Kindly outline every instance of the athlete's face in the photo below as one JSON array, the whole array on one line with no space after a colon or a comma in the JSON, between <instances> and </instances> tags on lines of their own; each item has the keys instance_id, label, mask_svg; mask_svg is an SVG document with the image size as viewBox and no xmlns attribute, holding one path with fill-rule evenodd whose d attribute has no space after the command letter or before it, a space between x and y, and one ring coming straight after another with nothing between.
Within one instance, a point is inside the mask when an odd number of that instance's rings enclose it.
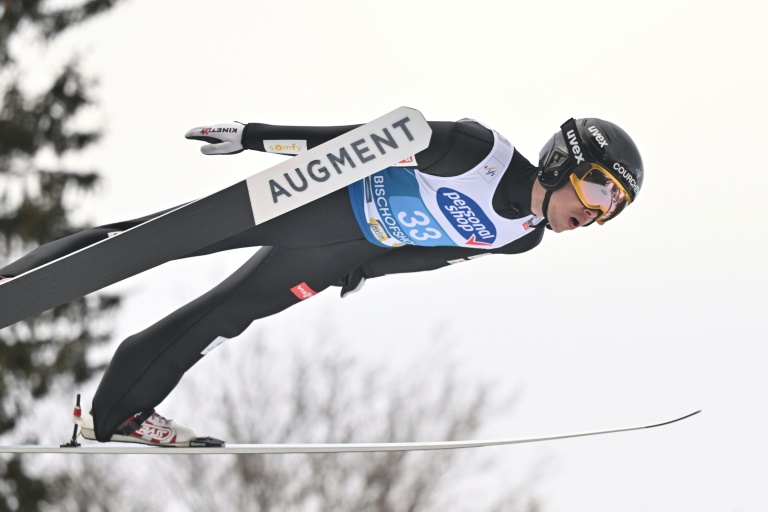
<instances>
[{"instance_id":1,"label":"athlete's face","mask_svg":"<svg viewBox=\"0 0 768 512\"><path fill-rule=\"evenodd\" d=\"M570 183L569 183L552 193L548 207L548 221L554 232L561 232L578 228L588 224L595 220L599 213L597 210L591 210L583 205Z\"/></svg>"}]
</instances>

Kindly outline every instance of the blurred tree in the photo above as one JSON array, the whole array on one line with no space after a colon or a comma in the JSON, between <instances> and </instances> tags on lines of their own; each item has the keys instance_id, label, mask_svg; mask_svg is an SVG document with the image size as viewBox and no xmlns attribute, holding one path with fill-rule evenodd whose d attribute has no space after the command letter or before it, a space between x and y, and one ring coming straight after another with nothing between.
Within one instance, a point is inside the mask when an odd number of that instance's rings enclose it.
<instances>
[{"instance_id":1,"label":"blurred tree","mask_svg":"<svg viewBox=\"0 0 768 512\"><path fill-rule=\"evenodd\" d=\"M21 36L49 42L69 29L114 6L119 0L92 0L66 3L42 0L5 0L0 3L0 156L0 267L38 245L82 229L71 221L74 193L92 191L98 180L96 172L65 168L63 158L86 148L98 140L99 132L74 128L75 117L92 103L93 81L82 74L75 58L59 70L45 90L35 94L27 93L20 78L24 70L19 56L14 53ZM73 384L88 380L99 368L86 359L88 350L105 342L109 337L102 319L119 305L119 297L101 295L81 299L0 331L0 435L11 431L29 408L56 388L73 389ZM20 458L0 459L0 510L38 510L43 504L54 502L66 484L64 475L46 483L29 476ZM55 165L41 165L41 155L54 155Z\"/></svg>"}]
</instances>

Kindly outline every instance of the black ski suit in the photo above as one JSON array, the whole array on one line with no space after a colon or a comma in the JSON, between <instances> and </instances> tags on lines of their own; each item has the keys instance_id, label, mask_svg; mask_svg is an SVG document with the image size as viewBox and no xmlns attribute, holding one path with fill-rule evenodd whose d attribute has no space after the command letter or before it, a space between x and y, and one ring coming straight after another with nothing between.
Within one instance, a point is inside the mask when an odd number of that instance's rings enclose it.
<instances>
[{"instance_id":1,"label":"black ski suit","mask_svg":"<svg viewBox=\"0 0 768 512\"><path fill-rule=\"evenodd\" d=\"M431 247L411 246L384 248L367 241L355 217L347 190L343 189L240 234L188 255L193 257L241 247L261 247L242 267L210 291L144 330L126 339L118 348L96 392L92 409L97 439L105 442L128 419L137 413L150 411L170 393L188 369L201 359L215 340L236 337L255 320L277 313L333 285L342 286L342 295L359 287L364 280L389 274L432 270L482 254L512 254L528 251L540 243L544 232L542 223L525 236L498 249L487 250L458 247ZM474 122L429 122L433 131L430 147L416 155L419 172L438 176L458 176L485 159L493 144L492 131ZM154 214L142 218L96 227L42 246L0 270L0 276L15 276L107 237L109 233L128 229L158 215ZM530 196L537 169L515 150L511 162L493 194L493 208L500 216L512 219L530 215ZM304 139L310 149L356 127L290 127L250 123L243 133L243 144L246 149L265 151L264 140Z\"/></svg>"}]
</instances>

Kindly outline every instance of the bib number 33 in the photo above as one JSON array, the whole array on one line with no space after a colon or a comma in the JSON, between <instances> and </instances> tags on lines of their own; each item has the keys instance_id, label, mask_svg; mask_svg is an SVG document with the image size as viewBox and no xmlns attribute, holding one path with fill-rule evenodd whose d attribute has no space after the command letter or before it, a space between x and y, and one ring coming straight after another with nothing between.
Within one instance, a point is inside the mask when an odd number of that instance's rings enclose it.
<instances>
[{"instance_id":1,"label":"bib number 33","mask_svg":"<svg viewBox=\"0 0 768 512\"><path fill-rule=\"evenodd\" d=\"M430 239L438 239L442 237L442 232L432 227L427 227L431 222L431 217L420 211L413 211L410 217L404 212L400 212L397 216L399 223L406 228L413 228L408 233L410 238L417 241L424 241Z\"/></svg>"}]
</instances>

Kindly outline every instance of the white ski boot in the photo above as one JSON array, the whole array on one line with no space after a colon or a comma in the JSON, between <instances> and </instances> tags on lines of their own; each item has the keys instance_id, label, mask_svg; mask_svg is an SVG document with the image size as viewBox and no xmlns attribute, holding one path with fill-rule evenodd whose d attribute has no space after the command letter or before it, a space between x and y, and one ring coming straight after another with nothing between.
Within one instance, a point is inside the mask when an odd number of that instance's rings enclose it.
<instances>
[{"instance_id":1,"label":"white ski boot","mask_svg":"<svg viewBox=\"0 0 768 512\"><path fill-rule=\"evenodd\" d=\"M110 441L146 444L154 446L181 447L196 447L223 446L225 442L211 438L199 438L193 430L187 427L183 426L152 411L146 414L140 413L125 422L110 439ZM80 427L83 438L90 440L96 440L92 414L82 415L79 405L79 394L78 396L78 406L74 409L73 422Z\"/></svg>"}]
</instances>

